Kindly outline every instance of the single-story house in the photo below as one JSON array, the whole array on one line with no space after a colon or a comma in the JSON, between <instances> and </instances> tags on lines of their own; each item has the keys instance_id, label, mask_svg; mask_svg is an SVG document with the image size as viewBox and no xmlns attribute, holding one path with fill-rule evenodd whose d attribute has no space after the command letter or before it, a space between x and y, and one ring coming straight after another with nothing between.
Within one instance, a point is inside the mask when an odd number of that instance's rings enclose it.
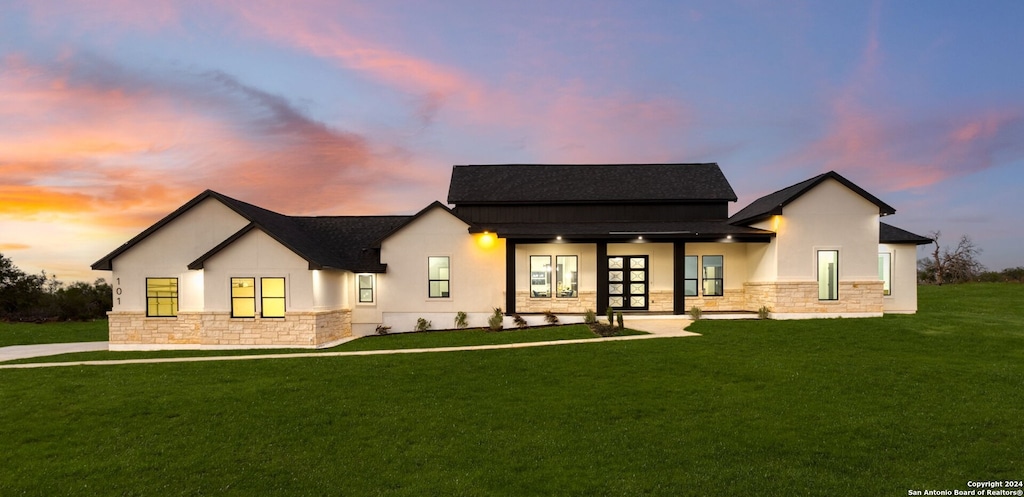
<instances>
[{"instance_id":1,"label":"single-story house","mask_svg":"<svg viewBox=\"0 0 1024 497\"><path fill-rule=\"evenodd\" d=\"M766 307L774 318L865 317L916 312L916 246L932 241L879 221L896 209L834 172L828 172L757 199L730 217L727 206L738 198L717 163L687 164L532 165L466 165L453 167L447 206L437 201L411 216L287 216L207 190L92 265L92 269L112 271L114 305L109 317L111 349L254 347L325 347L347 336L372 334L379 325L410 331L418 317L431 320L436 328L451 327L456 313L467 312L471 326L482 326L495 307L507 313L603 313L608 307L628 313L683 314L695 306L705 311L755 312Z\"/></svg>"}]
</instances>

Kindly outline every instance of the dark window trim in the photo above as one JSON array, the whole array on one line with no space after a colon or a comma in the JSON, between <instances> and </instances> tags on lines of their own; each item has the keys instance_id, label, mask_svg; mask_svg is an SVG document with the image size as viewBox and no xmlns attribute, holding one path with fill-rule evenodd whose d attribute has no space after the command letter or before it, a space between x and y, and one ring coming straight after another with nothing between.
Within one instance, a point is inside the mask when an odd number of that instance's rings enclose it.
<instances>
[{"instance_id":1,"label":"dark window trim","mask_svg":"<svg viewBox=\"0 0 1024 497\"><path fill-rule=\"evenodd\" d=\"M528 261L530 276L529 280L530 286L529 294L531 299L550 299L552 296L552 280L551 276L552 256L548 255L539 254L537 255L529 255L529 263ZM533 262L534 258L542 259L546 257L548 270L547 274L543 276L546 282L547 291L547 295L536 295L534 292L534 266Z\"/></svg>"},{"instance_id":2,"label":"dark window trim","mask_svg":"<svg viewBox=\"0 0 1024 497\"><path fill-rule=\"evenodd\" d=\"M571 258L575 259L575 263L576 271L573 291L571 296L560 296L556 285L553 293L555 298L572 299L578 299L579 297L578 281L579 275L579 255L568 254L556 255L554 256L555 264L555 282L561 282L564 270L564 264L560 265L558 263L559 258Z\"/></svg>"},{"instance_id":3,"label":"dark window trim","mask_svg":"<svg viewBox=\"0 0 1024 497\"><path fill-rule=\"evenodd\" d=\"M451 284L450 280L451 272L451 256L428 256L428 298L435 299L451 299ZM430 276L430 260L435 258L444 258L447 262L446 269L448 269L448 278L440 278L432 279ZM448 294L444 296L443 292L438 292L442 294L437 296L431 295L431 287L433 282L444 282L448 283Z\"/></svg>"},{"instance_id":4,"label":"dark window trim","mask_svg":"<svg viewBox=\"0 0 1024 497\"><path fill-rule=\"evenodd\" d=\"M178 277L146 277L146 317L169 318L176 318L178 311L178 305L180 282ZM175 290L173 296L157 296L151 297L149 294L149 280L174 280L174 286ZM167 315L161 314L150 314L150 302L155 299L157 302L157 308L160 308L160 299L173 299L172 305L173 307L172 314Z\"/></svg>"},{"instance_id":5,"label":"dark window trim","mask_svg":"<svg viewBox=\"0 0 1024 497\"><path fill-rule=\"evenodd\" d=\"M285 277L260 277L260 302L261 306L260 311L260 317L270 319L283 319L286 317L286 311L287 307L286 302L287 286ZM264 280L272 280L274 279L278 279L282 280L282 291L283 295L279 297L272 296L268 298L263 290L263 284ZM282 308L285 312L282 316L269 316L265 315L266 304L267 300L282 301Z\"/></svg>"},{"instance_id":6,"label":"dark window trim","mask_svg":"<svg viewBox=\"0 0 1024 497\"><path fill-rule=\"evenodd\" d=\"M712 281L717 281L721 284L717 285L721 289L721 293L713 294L709 294L706 292L707 284L701 284L701 292L703 297L720 297L724 296L724 255L714 254L709 255L701 255L701 273L703 282ZM705 270L707 266L704 265L704 259L708 257L720 257L722 262L721 268L722 272L722 277L718 278L707 278Z\"/></svg>"},{"instance_id":7,"label":"dark window trim","mask_svg":"<svg viewBox=\"0 0 1024 497\"><path fill-rule=\"evenodd\" d=\"M839 280L839 249L820 249L816 251L816 262L815 266L816 276L816 280L818 284L818 289L819 301L830 302L840 301ZM821 286L820 274L821 256L822 252L831 252L835 253L835 298L821 298L821 294L820 290Z\"/></svg>"},{"instance_id":8,"label":"dark window trim","mask_svg":"<svg viewBox=\"0 0 1024 497\"><path fill-rule=\"evenodd\" d=\"M683 260L684 268L683 275L684 273L683 284L683 290L684 296L695 297L699 296L701 291L700 286L700 278L696 277L692 278L686 276L691 276L685 272L686 264L686 260L692 257L695 261L694 265L698 274L692 276L698 276L701 270L700 259L698 255L685 255ZM690 281L692 281L694 286L695 292L691 294L686 293L686 282Z\"/></svg>"},{"instance_id":9,"label":"dark window trim","mask_svg":"<svg viewBox=\"0 0 1024 497\"><path fill-rule=\"evenodd\" d=\"M256 314L256 303L257 299L256 292L256 277L230 277L230 290L229 288L231 303L231 318L255 318ZM253 297L235 297L233 292L234 288L234 280L251 280L253 285ZM235 314L235 308L234 304L236 300L252 300L253 306L253 314L244 316Z\"/></svg>"}]
</instances>

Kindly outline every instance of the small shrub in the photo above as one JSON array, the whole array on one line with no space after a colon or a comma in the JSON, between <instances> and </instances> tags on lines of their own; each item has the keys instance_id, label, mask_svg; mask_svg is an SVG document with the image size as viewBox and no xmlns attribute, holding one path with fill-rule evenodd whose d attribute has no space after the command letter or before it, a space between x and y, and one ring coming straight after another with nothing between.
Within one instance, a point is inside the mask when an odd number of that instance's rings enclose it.
<instances>
[{"instance_id":1,"label":"small shrub","mask_svg":"<svg viewBox=\"0 0 1024 497\"><path fill-rule=\"evenodd\" d=\"M603 337L617 336L621 330L613 325L599 322L590 325L591 330L596 334Z\"/></svg>"},{"instance_id":2,"label":"small shrub","mask_svg":"<svg viewBox=\"0 0 1024 497\"><path fill-rule=\"evenodd\" d=\"M454 324L457 329L463 329L467 328L468 324L468 319L467 313L462 311L458 311L454 319Z\"/></svg>"},{"instance_id":3,"label":"small shrub","mask_svg":"<svg viewBox=\"0 0 1024 497\"><path fill-rule=\"evenodd\" d=\"M702 316L702 312L701 308L697 306L693 306L689 311L689 314L693 320L700 320Z\"/></svg>"},{"instance_id":4,"label":"small shrub","mask_svg":"<svg viewBox=\"0 0 1024 497\"><path fill-rule=\"evenodd\" d=\"M432 326L432 322L427 320L423 318L418 318L415 327L415 331L423 332L429 330Z\"/></svg>"},{"instance_id":5,"label":"small shrub","mask_svg":"<svg viewBox=\"0 0 1024 497\"><path fill-rule=\"evenodd\" d=\"M544 312L544 318L547 323L551 325L558 325L559 323L558 317L554 313L549 310Z\"/></svg>"},{"instance_id":6,"label":"small shrub","mask_svg":"<svg viewBox=\"0 0 1024 497\"><path fill-rule=\"evenodd\" d=\"M512 316L514 324L519 328L526 328L528 325L527 321L518 314L513 314Z\"/></svg>"},{"instance_id":7,"label":"small shrub","mask_svg":"<svg viewBox=\"0 0 1024 497\"><path fill-rule=\"evenodd\" d=\"M382 324L378 324L375 330L376 334L381 335L386 335L390 332L391 326L386 326Z\"/></svg>"},{"instance_id":8,"label":"small shrub","mask_svg":"<svg viewBox=\"0 0 1024 497\"><path fill-rule=\"evenodd\" d=\"M490 331L499 331L503 329L503 315L502 311L500 307L495 307L492 315L488 319L488 323Z\"/></svg>"},{"instance_id":9,"label":"small shrub","mask_svg":"<svg viewBox=\"0 0 1024 497\"><path fill-rule=\"evenodd\" d=\"M597 321L596 313L591 309L586 309L584 316L584 323L590 325L595 324Z\"/></svg>"},{"instance_id":10,"label":"small shrub","mask_svg":"<svg viewBox=\"0 0 1024 497\"><path fill-rule=\"evenodd\" d=\"M758 310L758 317L763 320L769 318L770 314L770 309L766 306L762 305Z\"/></svg>"},{"instance_id":11,"label":"small shrub","mask_svg":"<svg viewBox=\"0 0 1024 497\"><path fill-rule=\"evenodd\" d=\"M624 329L624 319L622 311L618 312L616 316L617 324L618 328L623 329Z\"/></svg>"},{"instance_id":12,"label":"small shrub","mask_svg":"<svg viewBox=\"0 0 1024 497\"><path fill-rule=\"evenodd\" d=\"M614 326L614 313L613 308L609 306L606 310L606 315L608 323L610 326Z\"/></svg>"}]
</instances>

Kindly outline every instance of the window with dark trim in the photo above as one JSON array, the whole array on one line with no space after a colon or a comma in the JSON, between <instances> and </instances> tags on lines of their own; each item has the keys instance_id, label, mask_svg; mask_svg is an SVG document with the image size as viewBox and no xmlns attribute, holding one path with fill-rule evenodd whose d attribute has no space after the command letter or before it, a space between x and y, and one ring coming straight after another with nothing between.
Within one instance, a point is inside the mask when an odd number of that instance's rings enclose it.
<instances>
[{"instance_id":1,"label":"window with dark trim","mask_svg":"<svg viewBox=\"0 0 1024 497\"><path fill-rule=\"evenodd\" d=\"M176 317L178 309L178 278L146 278L147 306L147 317Z\"/></svg>"},{"instance_id":2,"label":"window with dark trim","mask_svg":"<svg viewBox=\"0 0 1024 497\"><path fill-rule=\"evenodd\" d=\"M450 261L448 256L430 256L428 259L428 298L450 298Z\"/></svg>"},{"instance_id":3,"label":"window with dark trim","mask_svg":"<svg viewBox=\"0 0 1024 497\"><path fill-rule=\"evenodd\" d=\"M556 296L563 298L574 298L578 296L578 257L574 255L558 255L556 259Z\"/></svg>"},{"instance_id":4,"label":"window with dark trim","mask_svg":"<svg viewBox=\"0 0 1024 497\"><path fill-rule=\"evenodd\" d=\"M724 257L720 255L706 255L702 256L703 270L703 292L704 296L724 296L723 262Z\"/></svg>"},{"instance_id":5,"label":"window with dark trim","mask_svg":"<svg viewBox=\"0 0 1024 497\"><path fill-rule=\"evenodd\" d=\"M817 275L819 300L839 300L838 291L838 250L819 250L817 253Z\"/></svg>"},{"instance_id":6,"label":"window with dark trim","mask_svg":"<svg viewBox=\"0 0 1024 497\"><path fill-rule=\"evenodd\" d=\"M543 255L530 255L530 296L533 298L551 298L551 256Z\"/></svg>"},{"instance_id":7,"label":"window with dark trim","mask_svg":"<svg viewBox=\"0 0 1024 497\"><path fill-rule=\"evenodd\" d=\"M892 270L892 254L888 252L879 253L879 276L883 284L883 296L891 296Z\"/></svg>"},{"instance_id":8,"label":"window with dark trim","mask_svg":"<svg viewBox=\"0 0 1024 497\"><path fill-rule=\"evenodd\" d=\"M256 311L255 277L243 277L241 278L231 278L231 316L237 318L248 318L255 317Z\"/></svg>"},{"instance_id":9,"label":"window with dark trim","mask_svg":"<svg viewBox=\"0 0 1024 497\"><path fill-rule=\"evenodd\" d=\"M357 280L358 302L361 303L374 303L374 274L359 274L356 276Z\"/></svg>"},{"instance_id":10,"label":"window with dark trim","mask_svg":"<svg viewBox=\"0 0 1024 497\"><path fill-rule=\"evenodd\" d=\"M698 262L698 256L684 256L684 280L683 284L684 288L684 296L698 296L698 283L699 279Z\"/></svg>"},{"instance_id":11,"label":"window with dark trim","mask_svg":"<svg viewBox=\"0 0 1024 497\"><path fill-rule=\"evenodd\" d=\"M285 317L286 304L285 299L285 278L281 277L265 277L261 279L261 316L265 318L281 318Z\"/></svg>"}]
</instances>

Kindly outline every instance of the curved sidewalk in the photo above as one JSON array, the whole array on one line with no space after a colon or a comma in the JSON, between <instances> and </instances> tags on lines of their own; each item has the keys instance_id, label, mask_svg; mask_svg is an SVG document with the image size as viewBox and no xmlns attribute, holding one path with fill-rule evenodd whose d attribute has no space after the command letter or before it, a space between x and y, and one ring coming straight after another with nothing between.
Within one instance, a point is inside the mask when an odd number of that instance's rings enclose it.
<instances>
[{"instance_id":1,"label":"curved sidewalk","mask_svg":"<svg viewBox=\"0 0 1024 497\"><path fill-rule=\"evenodd\" d=\"M221 361L253 360L319 357L367 356L374 355L424 353L462 351L507 349L616 341L623 341L678 337L699 336L699 334L682 330L689 324L690 320L674 319L643 321L642 325L632 328L650 333L646 335L638 335L550 341L487 345L425 348L332 352L310 352L230 356L209 356L139 359L79 361L0 365L0 369L22 369L88 365L92 366L134 364ZM87 350L106 350L106 342L87 342L79 345L104 343L103 348ZM38 347L36 346L17 346L21 347Z\"/></svg>"},{"instance_id":2,"label":"curved sidewalk","mask_svg":"<svg viewBox=\"0 0 1024 497\"><path fill-rule=\"evenodd\" d=\"M19 345L0 347L0 362L29 358L56 355L68 353L96 351L107 351L109 342L105 341L92 342L57 343L45 344Z\"/></svg>"}]
</instances>

